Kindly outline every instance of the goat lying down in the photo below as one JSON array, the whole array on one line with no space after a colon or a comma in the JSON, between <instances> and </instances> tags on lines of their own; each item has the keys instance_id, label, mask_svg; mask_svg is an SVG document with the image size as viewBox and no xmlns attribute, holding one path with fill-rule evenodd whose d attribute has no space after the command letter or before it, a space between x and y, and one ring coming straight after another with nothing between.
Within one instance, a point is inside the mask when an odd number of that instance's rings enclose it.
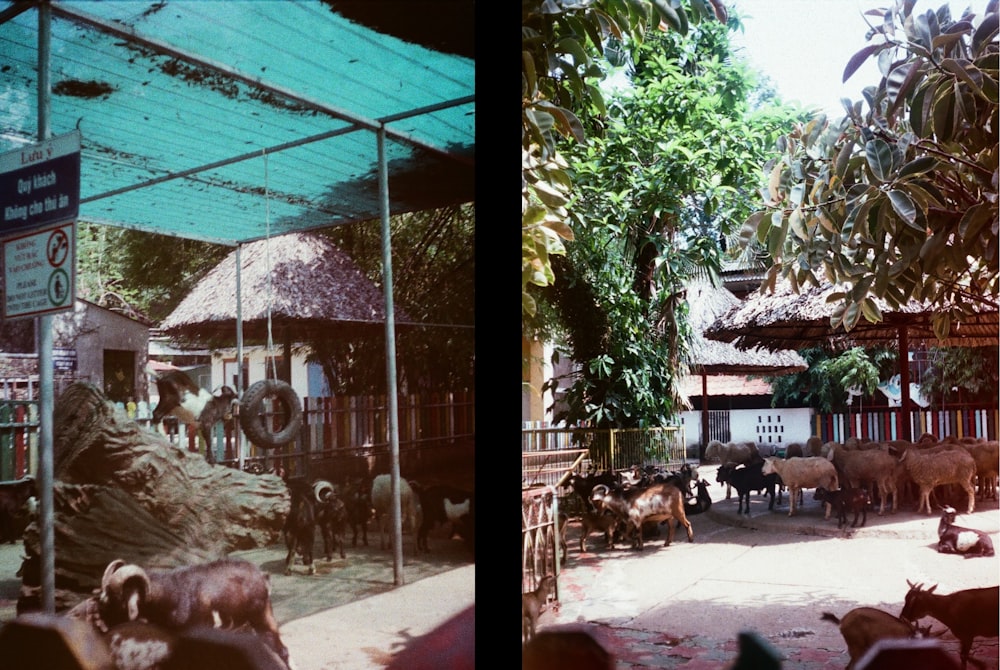
<instances>
[{"instance_id":1,"label":"goat lying down","mask_svg":"<svg viewBox=\"0 0 1000 670\"><path fill-rule=\"evenodd\" d=\"M270 599L270 581L268 575L252 563L237 559L223 559L204 564L181 567L166 571L149 571L117 558L106 567L97 604L97 612L104 625L110 628L129 621L145 621L171 631L183 631L198 627L208 627L237 629L245 627L252 629L266 646L273 650L285 664L289 665L289 653L280 638Z\"/></svg>"}]
</instances>

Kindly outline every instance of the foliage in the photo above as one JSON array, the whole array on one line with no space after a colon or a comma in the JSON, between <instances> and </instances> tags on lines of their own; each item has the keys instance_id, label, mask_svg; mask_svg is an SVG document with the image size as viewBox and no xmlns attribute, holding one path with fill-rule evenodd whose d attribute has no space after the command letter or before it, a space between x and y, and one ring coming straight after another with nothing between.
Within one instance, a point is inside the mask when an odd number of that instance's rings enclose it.
<instances>
[{"instance_id":1,"label":"foliage","mask_svg":"<svg viewBox=\"0 0 1000 670\"><path fill-rule=\"evenodd\" d=\"M470 204L397 216L390 221L392 243L394 300L418 326L397 325L396 338L398 384L410 393L472 390L475 372L475 259L470 251L475 245L475 211ZM363 334L353 338L334 337L308 342L337 394L383 394L386 383L384 333L380 330L377 336ZM362 270L377 286L382 287L382 235L379 221L332 228L326 233Z\"/></svg>"},{"instance_id":2,"label":"foliage","mask_svg":"<svg viewBox=\"0 0 1000 670\"><path fill-rule=\"evenodd\" d=\"M616 426L660 425L681 406L678 385L688 339L683 288L694 272L711 271L718 277L722 256L718 238L736 230L751 206L744 193L753 188L757 166L793 112L756 114L747 110L745 100L754 83L751 73L729 56L727 25L702 23L683 36L673 32L650 35L629 53L634 67L631 90L611 99L603 131L566 150L575 190L570 209L576 236L560 269L562 279L548 294L566 330L572 358L584 366L567 393L568 413L555 419L595 421Z\"/></svg>"},{"instance_id":3,"label":"foliage","mask_svg":"<svg viewBox=\"0 0 1000 670\"><path fill-rule=\"evenodd\" d=\"M613 57L621 45L631 40L640 40L649 29L670 29L684 35L691 24L711 17L725 22L727 12L721 0L692 0L687 9L677 0L597 0L593 2L579 2L575 0L522 0L522 317L530 321L538 312L530 287L548 287L556 280L551 258L565 253L564 241L573 240L573 233L567 222L567 204L571 190L571 182L557 148L557 138L564 137L579 142L587 141L583 118L605 114L603 96L597 84L605 76L602 61L593 55L607 53Z\"/></svg>"},{"instance_id":4,"label":"foliage","mask_svg":"<svg viewBox=\"0 0 1000 670\"><path fill-rule=\"evenodd\" d=\"M998 378L998 351L996 347L967 348L960 347L930 349L932 364L921 378L921 392L930 399L935 406L940 406L948 402L995 403L1000 385Z\"/></svg>"},{"instance_id":5,"label":"foliage","mask_svg":"<svg viewBox=\"0 0 1000 670\"><path fill-rule=\"evenodd\" d=\"M888 378L893 374L898 356L895 352L884 348L872 349L854 347L835 356L820 348L809 348L799 352L809 365L808 369L799 373L767 378L773 388L772 407L807 406L825 413L847 411L848 389L859 390L863 396L869 396L876 392L879 382Z\"/></svg>"},{"instance_id":6,"label":"foliage","mask_svg":"<svg viewBox=\"0 0 1000 670\"><path fill-rule=\"evenodd\" d=\"M100 306L118 311L132 318L151 323L161 322L205 274L219 263L231 251L227 247L133 230L80 222L78 229L77 251L78 263L77 296Z\"/></svg>"},{"instance_id":7,"label":"foliage","mask_svg":"<svg viewBox=\"0 0 1000 670\"><path fill-rule=\"evenodd\" d=\"M844 101L847 116L831 123L821 114L780 139L777 157L766 164L762 208L745 221L743 239L755 238L767 247L774 261L764 286L771 287L782 274L796 286L825 279L846 286L835 298L842 301L830 324L850 330L862 317L876 323L883 318L872 296L886 299L894 309L914 298L936 305L935 332L941 338L957 323L983 305L996 310L1000 253L998 246L998 89L997 2L991 0L982 19L966 14L954 20L948 7L914 15L912 1L892 3L891 9L869 11L872 43L856 54L845 67L845 81L868 58L876 57L882 74L879 84L865 88L866 112L861 102Z\"/></svg>"}]
</instances>

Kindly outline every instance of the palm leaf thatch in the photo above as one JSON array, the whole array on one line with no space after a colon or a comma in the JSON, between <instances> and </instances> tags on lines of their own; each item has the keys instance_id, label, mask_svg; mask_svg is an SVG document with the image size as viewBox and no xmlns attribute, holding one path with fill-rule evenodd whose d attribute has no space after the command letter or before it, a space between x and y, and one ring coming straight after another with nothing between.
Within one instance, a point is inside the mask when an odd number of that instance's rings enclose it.
<instances>
[{"instance_id":1,"label":"palm leaf thatch","mask_svg":"<svg viewBox=\"0 0 1000 670\"><path fill-rule=\"evenodd\" d=\"M807 370L808 364L795 350L772 350L756 347L740 349L729 343L706 338L703 332L723 314L741 304L738 298L730 291L723 287L716 288L706 281L688 285L687 295L689 306L689 322L693 332L690 363L694 372L712 375L759 375L766 376L795 373Z\"/></svg>"},{"instance_id":2,"label":"palm leaf thatch","mask_svg":"<svg viewBox=\"0 0 1000 670\"><path fill-rule=\"evenodd\" d=\"M838 301L828 301L829 296L842 289L830 284L809 287L796 294L788 281L778 281L773 292L754 294L743 302L730 308L705 330L706 338L733 343L740 348L762 347L766 349L820 347L836 350L854 346L891 345L904 340L910 343L936 347L955 346L975 347L996 345L1000 334L998 312L975 303L971 313L963 313L960 322L953 321L947 339L938 339L933 330L933 315L940 309L913 299L900 309L893 309L886 301L874 299L882 315L882 322L869 322L863 316L849 332L842 325L832 326L831 320L837 312Z\"/></svg>"},{"instance_id":3,"label":"palm leaf thatch","mask_svg":"<svg viewBox=\"0 0 1000 670\"><path fill-rule=\"evenodd\" d=\"M356 335L382 328L385 320L384 297L381 290L373 284L346 254L325 238L307 233L293 233L244 245L240 251L242 305L241 312L246 342L264 342L267 338L268 311L273 329L298 339ZM159 327L165 335L180 341L216 344L235 340L237 315L236 278L237 251L234 251L202 279ZM407 322L409 317L398 307L394 307L396 321Z\"/></svg>"}]
</instances>

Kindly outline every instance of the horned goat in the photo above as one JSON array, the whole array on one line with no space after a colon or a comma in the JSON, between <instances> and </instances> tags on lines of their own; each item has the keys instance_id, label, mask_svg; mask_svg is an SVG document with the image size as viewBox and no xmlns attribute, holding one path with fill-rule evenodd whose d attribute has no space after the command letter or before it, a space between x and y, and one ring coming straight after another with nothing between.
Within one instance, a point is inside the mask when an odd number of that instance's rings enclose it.
<instances>
[{"instance_id":1,"label":"horned goat","mask_svg":"<svg viewBox=\"0 0 1000 670\"><path fill-rule=\"evenodd\" d=\"M906 620L914 622L925 616L930 616L945 624L961 645L960 655L962 668L966 668L972 643L975 637L997 637L1000 632L1000 587L996 586L961 590L946 595L933 593L938 585L923 590L923 584L914 584L907 580L910 589L906 595L900 617Z\"/></svg>"},{"instance_id":2,"label":"horned goat","mask_svg":"<svg viewBox=\"0 0 1000 670\"><path fill-rule=\"evenodd\" d=\"M147 571L139 566L117 559L109 563L104 573L97 608L101 620L109 627L129 621L144 620L172 631L182 631L196 627L216 627L237 628L248 626L288 665L289 658L288 650L281 641L270 599L271 586L268 575L255 565L245 560L227 558L204 564L181 567L166 571Z\"/></svg>"}]
</instances>

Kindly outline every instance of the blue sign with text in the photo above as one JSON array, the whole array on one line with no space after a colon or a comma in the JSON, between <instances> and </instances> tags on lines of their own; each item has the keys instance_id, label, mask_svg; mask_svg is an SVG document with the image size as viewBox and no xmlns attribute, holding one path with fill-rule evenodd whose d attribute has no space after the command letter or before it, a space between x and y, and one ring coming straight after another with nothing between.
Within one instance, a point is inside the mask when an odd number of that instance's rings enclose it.
<instances>
[{"instance_id":1,"label":"blue sign with text","mask_svg":"<svg viewBox=\"0 0 1000 670\"><path fill-rule=\"evenodd\" d=\"M78 215L80 195L80 132L73 132L0 155L0 235L39 229L51 224L75 219Z\"/></svg>"}]
</instances>

